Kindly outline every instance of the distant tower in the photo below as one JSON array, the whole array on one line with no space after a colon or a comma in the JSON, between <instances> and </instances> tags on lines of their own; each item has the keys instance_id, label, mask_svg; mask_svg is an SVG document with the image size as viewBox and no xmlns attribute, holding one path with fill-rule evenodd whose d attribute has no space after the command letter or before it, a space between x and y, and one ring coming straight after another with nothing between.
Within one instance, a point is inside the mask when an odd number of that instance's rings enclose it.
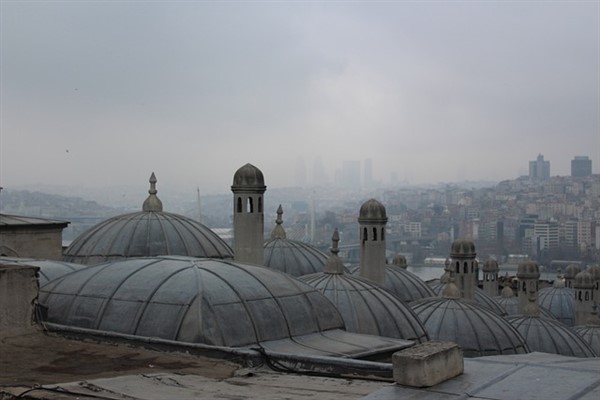
<instances>
[{"instance_id":1,"label":"distant tower","mask_svg":"<svg viewBox=\"0 0 600 400\"><path fill-rule=\"evenodd\" d=\"M593 309L593 296L594 282L591 274L586 271L582 271L577 274L574 280L573 285L575 292L575 326L585 325Z\"/></svg>"},{"instance_id":2,"label":"distant tower","mask_svg":"<svg viewBox=\"0 0 600 400\"><path fill-rule=\"evenodd\" d=\"M386 259L385 254L386 249L385 242L385 227L387 222L386 209L380 202L374 199L370 199L361 206L358 220L360 232L359 236L361 241L360 248L360 270L359 275L368 279L380 285L384 285L385 277Z\"/></svg>"},{"instance_id":3,"label":"distant tower","mask_svg":"<svg viewBox=\"0 0 600 400\"><path fill-rule=\"evenodd\" d=\"M234 250L234 259L239 262L249 263L263 266L264 217L264 204L263 195L266 189L262 172L257 168L250 164L246 164L237 170L234 175L233 182L231 189L234 196L233 200Z\"/></svg>"},{"instance_id":4,"label":"distant tower","mask_svg":"<svg viewBox=\"0 0 600 400\"><path fill-rule=\"evenodd\" d=\"M450 265L454 273L455 283L460 292L461 298L474 301L476 265L477 264L476 257L475 246L472 241L462 239L458 239L452 243L450 255Z\"/></svg>"},{"instance_id":5,"label":"distant tower","mask_svg":"<svg viewBox=\"0 0 600 400\"><path fill-rule=\"evenodd\" d=\"M592 175L592 160L585 156L575 156L573 160L571 160L571 177L584 177Z\"/></svg>"},{"instance_id":6,"label":"distant tower","mask_svg":"<svg viewBox=\"0 0 600 400\"><path fill-rule=\"evenodd\" d=\"M483 268L483 288L485 293L491 297L495 297L498 296L498 273L499 269L498 266L498 262L494 259L490 258L484 263Z\"/></svg>"},{"instance_id":7,"label":"distant tower","mask_svg":"<svg viewBox=\"0 0 600 400\"><path fill-rule=\"evenodd\" d=\"M198 186L197 189L197 211L198 215L197 217L197 221L201 223L202 221L202 212L201 205L200 190Z\"/></svg>"},{"instance_id":8,"label":"distant tower","mask_svg":"<svg viewBox=\"0 0 600 400\"><path fill-rule=\"evenodd\" d=\"M540 274L538 265L534 262L530 261L526 261L519 264L517 269L518 289L518 294L519 314L525 314L525 309L530 301L530 299L537 301Z\"/></svg>"},{"instance_id":9,"label":"distant tower","mask_svg":"<svg viewBox=\"0 0 600 400\"><path fill-rule=\"evenodd\" d=\"M529 179L534 182L542 182L550 178L550 162L544 160L544 156L541 154L539 154L536 160L529 162Z\"/></svg>"}]
</instances>

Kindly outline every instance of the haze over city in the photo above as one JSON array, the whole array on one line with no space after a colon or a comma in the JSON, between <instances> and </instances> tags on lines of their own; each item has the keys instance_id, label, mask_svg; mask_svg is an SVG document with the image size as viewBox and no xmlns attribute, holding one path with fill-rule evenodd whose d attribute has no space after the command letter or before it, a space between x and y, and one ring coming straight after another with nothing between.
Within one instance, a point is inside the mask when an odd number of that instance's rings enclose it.
<instances>
[{"instance_id":1,"label":"haze over city","mask_svg":"<svg viewBox=\"0 0 600 400\"><path fill-rule=\"evenodd\" d=\"M374 179L388 183L391 174L412 184L476 180L497 181L527 174L528 162L541 153L552 163L551 175L569 175L570 161L577 154L591 157L596 174L600 163L600 3L591 1L455 2L95 2L1 1L0 150L0 185L5 187L43 184L96 186L140 184L145 187L150 172L155 171L162 184L194 188L199 186L206 192L227 192L235 169L250 161L264 172L268 187L292 186L300 156L307 166L309 185L314 160L320 156L331 180L343 161L372 159Z\"/></svg>"}]
</instances>

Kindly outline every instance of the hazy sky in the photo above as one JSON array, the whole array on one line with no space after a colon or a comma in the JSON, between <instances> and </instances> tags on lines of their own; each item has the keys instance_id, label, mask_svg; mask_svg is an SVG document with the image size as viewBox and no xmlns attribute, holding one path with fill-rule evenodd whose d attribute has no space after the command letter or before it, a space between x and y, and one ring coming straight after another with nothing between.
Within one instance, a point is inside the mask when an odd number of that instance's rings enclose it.
<instances>
[{"instance_id":1,"label":"hazy sky","mask_svg":"<svg viewBox=\"0 0 600 400\"><path fill-rule=\"evenodd\" d=\"M310 171L318 155L331 173L345 160L372 158L376 179L389 180L391 171L412 183L512 179L527 172L528 162L541 153L551 162L551 175L568 175L574 155L589 155L595 173L600 173L600 3L596 1L471 1L297 2L107 1L1 1L1 68L0 185L7 187L43 183L94 186L146 182L152 170L163 183L227 193L235 170L249 161L263 170L268 187L294 185L297 158L302 155Z\"/></svg>"}]
</instances>

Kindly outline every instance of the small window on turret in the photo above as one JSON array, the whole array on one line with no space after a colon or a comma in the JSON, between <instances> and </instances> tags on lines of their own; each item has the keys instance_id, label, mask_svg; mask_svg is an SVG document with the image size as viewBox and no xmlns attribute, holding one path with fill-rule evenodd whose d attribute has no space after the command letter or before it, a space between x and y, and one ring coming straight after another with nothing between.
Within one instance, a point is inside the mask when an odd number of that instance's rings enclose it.
<instances>
[{"instance_id":1,"label":"small window on turret","mask_svg":"<svg viewBox=\"0 0 600 400\"><path fill-rule=\"evenodd\" d=\"M377 241L377 229L375 228L373 228L373 241Z\"/></svg>"},{"instance_id":2,"label":"small window on turret","mask_svg":"<svg viewBox=\"0 0 600 400\"><path fill-rule=\"evenodd\" d=\"M243 198L239 197L237 199L237 207L236 209L238 213L241 213L242 211L242 199Z\"/></svg>"},{"instance_id":3,"label":"small window on turret","mask_svg":"<svg viewBox=\"0 0 600 400\"><path fill-rule=\"evenodd\" d=\"M245 210L249 213L253 213L253 198L249 196L247 204L247 210Z\"/></svg>"},{"instance_id":4,"label":"small window on turret","mask_svg":"<svg viewBox=\"0 0 600 400\"><path fill-rule=\"evenodd\" d=\"M259 197L258 200L258 212L261 213L263 212L263 210L262 197Z\"/></svg>"}]
</instances>

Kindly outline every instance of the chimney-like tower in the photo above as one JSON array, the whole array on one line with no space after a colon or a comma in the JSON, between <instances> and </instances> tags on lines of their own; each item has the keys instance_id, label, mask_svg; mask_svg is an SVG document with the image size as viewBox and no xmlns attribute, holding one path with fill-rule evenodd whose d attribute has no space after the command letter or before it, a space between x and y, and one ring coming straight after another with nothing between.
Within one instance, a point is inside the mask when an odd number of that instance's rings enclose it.
<instances>
[{"instance_id":1,"label":"chimney-like tower","mask_svg":"<svg viewBox=\"0 0 600 400\"><path fill-rule=\"evenodd\" d=\"M591 274L586 271L580 271L575 277L573 281L573 286L575 294L575 320L574 325L578 326L585 325L593 309L593 295L594 283Z\"/></svg>"},{"instance_id":2,"label":"chimney-like tower","mask_svg":"<svg viewBox=\"0 0 600 400\"><path fill-rule=\"evenodd\" d=\"M519 314L525 314L525 310L530 300L537 302L540 274L538 265L532 261L526 261L519 264L517 269L518 289L518 296Z\"/></svg>"},{"instance_id":3,"label":"chimney-like tower","mask_svg":"<svg viewBox=\"0 0 600 400\"><path fill-rule=\"evenodd\" d=\"M477 268L477 264L475 246L472 241L462 239L458 239L452 243L450 257L450 267L454 273L455 283L461 294L461 298L469 300L474 300L475 282L475 276Z\"/></svg>"},{"instance_id":4,"label":"chimney-like tower","mask_svg":"<svg viewBox=\"0 0 600 400\"><path fill-rule=\"evenodd\" d=\"M385 227L387 222L386 209L380 202L374 199L370 199L363 204L360 209L358 221L360 231L359 236L361 241L360 246L360 270L359 275L368 279L380 285L383 285L385 278L386 258L385 254L386 250L385 239Z\"/></svg>"},{"instance_id":5,"label":"chimney-like tower","mask_svg":"<svg viewBox=\"0 0 600 400\"><path fill-rule=\"evenodd\" d=\"M499 269L497 261L491 258L484 263L482 270L483 270L483 287L484 291L488 296L493 297L498 296L498 273Z\"/></svg>"},{"instance_id":6,"label":"chimney-like tower","mask_svg":"<svg viewBox=\"0 0 600 400\"><path fill-rule=\"evenodd\" d=\"M264 204L263 195L266 189L262 172L257 168L250 164L246 164L237 170L234 175L232 189L233 195L234 254L234 259L239 262L255 264L260 266L264 264L263 254L264 238Z\"/></svg>"}]
</instances>

